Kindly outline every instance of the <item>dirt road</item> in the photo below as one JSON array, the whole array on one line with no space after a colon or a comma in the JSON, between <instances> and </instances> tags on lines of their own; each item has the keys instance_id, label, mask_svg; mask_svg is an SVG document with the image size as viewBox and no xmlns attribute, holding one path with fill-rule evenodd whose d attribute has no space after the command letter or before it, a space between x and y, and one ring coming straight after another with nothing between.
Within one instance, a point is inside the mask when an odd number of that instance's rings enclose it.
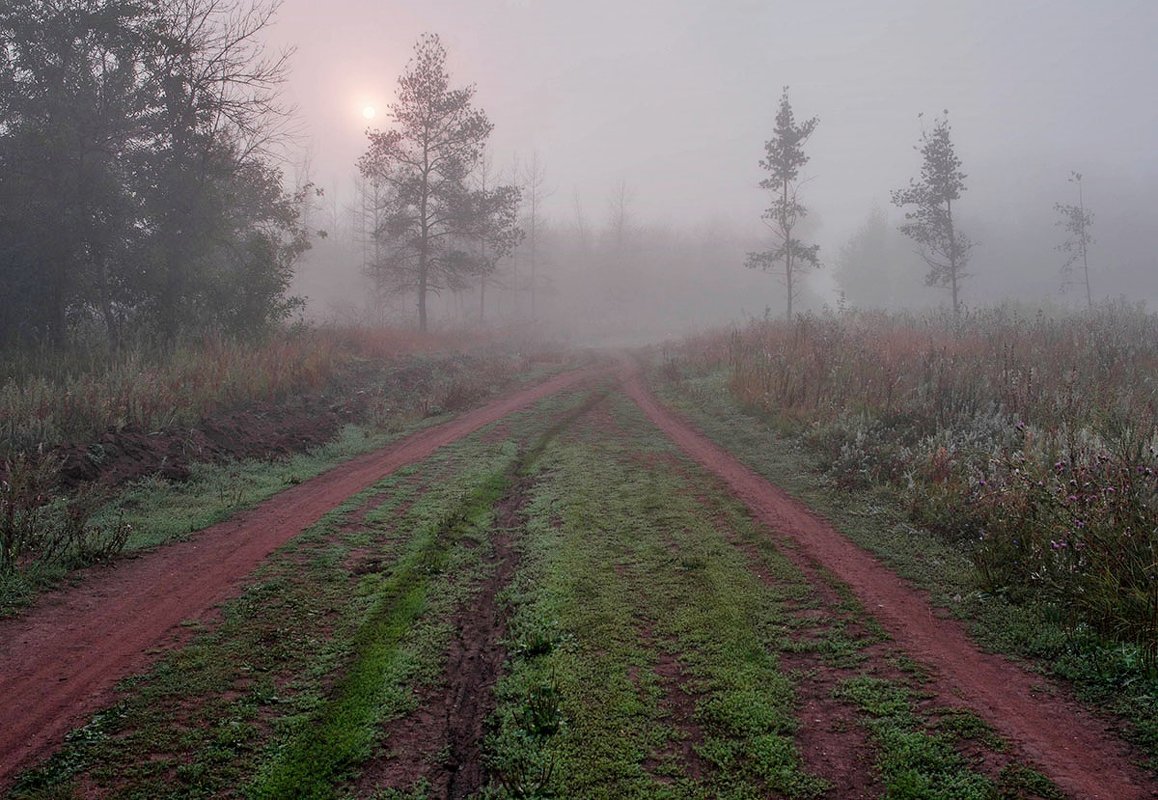
<instances>
[{"instance_id":1,"label":"dirt road","mask_svg":"<svg viewBox=\"0 0 1158 800\"><path fill-rule=\"evenodd\" d=\"M216 605L239 592L247 575L272 552L346 499L403 465L421 460L440 448L541 399L576 385L594 373L586 371L563 375L340 466L190 540L89 575L81 586L56 593L21 618L0 622L0 695L9 701L0 706L0 789L21 769L55 749L66 732L109 701L116 681L147 666L157 648L181 640L181 621L209 615ZM732 456L654 398L635 369L623 369L622 389L663 433L714 476L768 528L797 544L800 557L827 568L849 588L911 658L933 668L938 693L974 710L1072 797L1120 800L1158 796L1152 779L1131 763L1129 747L1106 732L1104 723L1077 705L1037 691L1044 680L995 655L980 652L958 623L938 616L924 597L821 519ZM857 764L855 769L872 772L871 764ZM679 672L673 660L665 670ZM648 467L663 470L662 461Z\"/></svg>"},{"instance_id":2,"label":"dirt road","mask_svg":"<svg viewBox=\"0 0 1158 800\"><path fill-rule=\"evenodd\" d=\"M208 614L213 607L239 591L243 579L273 551L347 499L404 465L419 461L440 448L537 401L579 383L593 374L589 369L564 374L502 398L444 424L413 435L382 450L358 457L191 538L110 568L89 572L80 586L50 594L26 614L0 622L0 730L0 789L18 770L48 755L71 728L83 723L109 700L111 688L122 678L144 668L152 659L150 651L179 637L181 622Z\"/></svg>"},{"instance_id":3,"label":"dirt road","mask_svg":"<svg viewBox=\"0 0 1158 800\"><path fill-rule=\"evenodd\" d=\"M923 596L817 516L696 430L691 424L659 403L647 388L637 370L627 368L624 374L624 389L650 419L696 461L723 480L734 495L745 503L759 520L798 543L803 551L848 584L861 602L913 658L935 668L944 686L1032 758L1061 788L1075 798L1125 800L1158 796L1158 789L1129 761L1127 745L1103 733L1104 724L1081 708L1034 690L1044 681L999 656L981 652L956 622L939 617Z\"/></svg>"}]
</instances>

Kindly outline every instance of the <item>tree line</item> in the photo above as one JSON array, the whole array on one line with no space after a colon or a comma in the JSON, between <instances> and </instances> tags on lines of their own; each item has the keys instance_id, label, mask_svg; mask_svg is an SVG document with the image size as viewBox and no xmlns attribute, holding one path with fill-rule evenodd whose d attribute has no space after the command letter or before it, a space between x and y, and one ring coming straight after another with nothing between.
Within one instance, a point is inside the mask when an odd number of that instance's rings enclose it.
<instances>
[{"instance_id":1,"label":"tree line","mask_svg":"<svg viewBox=\"0 0 1158 800\"><path fill-rule=\"evenodd\" d=\"M245 335L263 331L293 313L304 302L288 293L296 260L309 245L310 183L288 190L276 152L289 117L277 99L287 75L288 52L267 53L259 39L277 9L277 0L9 0L0 10L0 343L37 342L58 346L78 337L100 335L113 344L145 339L166 342L208 332ZM367 149L357 164L373 247L364 252L364 266L381 295L414 297L418 326L427 329L431 297L478 290L480 319L485 318L487 286L514 292L529 291L532 318L538 291L550 285L539 272L545 229L540 207L547 192L537 155L518 178L498 181L488 167L487 143L494 125L474 103L474 85L454 85L446 67L446 52L436 34L422 36L398 82L387 129L369 131ZM956 155L946 114L921 133L921 175L891 194L893 203L906 211L900 230L918 245L929 285L947 288L956 312L972 246L953 216L967 179ZM772 202L763 216L775 239L772 249L747 254L747 266L778 273L786 284L788 316L802 287L801 271L821 265L819 248L800 235L808 210L800 197L806 144L820 120L796 120L785 88L761 166ZM1078 278L1092 304L1089 273L1092 220L1075 173L1079 203L1058 206L1067 271ZM612 252L625 254L626 185L611 208ZM841 257L850 262L879 236L866 228ZM523 244L528 275L498 267Z\"/></svg>"},{"instance_id":2,"label":"tree line","mask_svg":"<svg viewBox=\"0 0 1158 800\"><path fill-rule=\"evenodd\" d=\"M277 8L271 0L7 0L0 8L0 321L0 343L33 342L59 346L74 338L102 334L113 344L150 338L163 342L207 332L250 334L285 318L299 302L287 294L295 259L309 243L300 218L301 192L286 192L275 151L288 116L278 103L278 89L287 76L288 53L267 53L259 40Z\"/></svg>"},{"instance_id":3,"label":"tree line","mask_svg":"<svg viewBox=\"0 0 1158 800\"><path fill-rule=\"evenodd\" d=\"M920 175L891 193L891 203L905 212L898 230L917 245L917 253L927 268L925 285L947 289L954 315L962 313L961 287L970 274L966 271L974 243L961 229L953 210L966 190L966 177L952 139L947 109L929 128L923 128L917 148L922 158ZM808 211L798 197L802 182L799 170L810 161L803 148L820 121L816 116L797 123L785 86L781 97L773 135L765 144L766 157L758 163L767 174L759 186L771 192L771 205L762 216L776 243L771 250L748 253L747 267L775 272L786 287L786 317L793 317L793 301L799 294L802 269L820 267L819 245L805 243L793 233ZM1057 225L1065 230L1066 238L1057 248L1068 256L1061 269L1069 283L1075 276L1084 287L1088 308L1093 306L1089 269L1089 247L1095 242L1092 235L1093 215L1085 206L1081 188L1082 174L1074 172L1069 179L1078 186L1079 205L1056 203ZM842 255L844 278L855 281L856 259L865 255L884 256L883 215L874 212L865 228L856 234Z\"/></svg>"}]
</instances>

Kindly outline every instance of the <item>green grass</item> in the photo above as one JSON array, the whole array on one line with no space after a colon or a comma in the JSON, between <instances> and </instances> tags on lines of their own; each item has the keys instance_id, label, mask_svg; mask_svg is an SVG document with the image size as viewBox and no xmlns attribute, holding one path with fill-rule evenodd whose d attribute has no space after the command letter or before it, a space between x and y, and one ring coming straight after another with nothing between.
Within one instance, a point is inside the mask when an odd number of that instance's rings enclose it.
<instances>
[{"instance_id":1,"label":"green grass","mask_svg":"<svg viewBox=\"0 0 1158 800\"><path fill-rule=\"evenodd\" d=\"M886 797L907 800L993 800L997 788L990 780L971 769L963 756L953 747L954 737L944 733L931 733L924 729L912 708L909 690L900 685L880 678L864 675L842 681L834 696L854 704L865 716L867 725L880 749L877 764L885 780Z\"/></svg>"},{"instance_id":2,"label":"green grass","mask_svg":"<svg viewBox=\"0 0 1158 800\"><path fill-rule=\"evenodd\" d=\"M1007 800L1030 797L1052 800L1062 800L1065 796L1043 775L1017 762L1009 762L993 780L975 770L957 748L965 741L973 742L992 751L1004 752L1008 746L984 722L968 711L942 708L921 712L915 707L912 689L897 682L863 674L843 680L834 691L834 696L856 707L879 748L878 767L885 782L886 797L898 800Z\"/></svg>"},{"instance_id":3,"label":"green grass","mask_svg":"<svg viewBox=\"0 0 1158 800\"><path fill-rule=\"evenodd\" d=\"M414 710L417 690L439 679L451 630L448 621L454 609L467 602L488 568L490 501L519 461L517 442L533 441L551 430L558 416L573 413L587 401L584 395L564 392L506 419L517 439L497 439L494 425L437 452L420 464L404 467L348 501L280 550L256 572L242 595L224 605L222 623L198 628L191 643L165 655L151 671L122 682L119 701L76 732L56 757L21 778L16 798L71 796L76 786L96 786L116 796L150 798L241 796L276 795L289 784L326 797L326 782L355 771L358 761L377 753L382 733L380 723ZM351 526L348 515L368 501L375 502L360 523Z\"/></svg>"},{"instance_id":4,"label":"green grass","mask_svg":"<svg viewBox=\"0 0 1158 800\"><path fill-rule=\"evenodd\" d=\"M378 723L402 706L402 693L410 673L403 648L407 634L428 607L432 581L448 567L451 547L471 532L485 531L491 520L493 507L508 486L513 460L484 476L456 508L452 507L445 516L421 528L377 592L374 605L354 637L352 663L319 714L309 719L263 770L247 793L256 798L328 798L336 796L338 782L372 754Z\"/></svg>"},{"instance_id":5,"label":"green grass","mask_svg":"<svg viewBox=\"0 0 1158 800\"><path fill-rule=\"evenodd\" d=\"M296 454L282 461L250 460L222 464L202 463L191 466L191 478L183 483L152 478L133 483L93 519L94 524L128 523L133 529L124 551L129 554L144 552L172 541L181 540L250 508L286 489L320 474L349 459L385 446L403 435L444 420L435 418L416 422L400 433L387 433L356 425L346 425L336 440L309 452ZM47 565L37 564L23 572L0 573L0 616L12 615L31 603L39 592L57 584L71 573L70 565L55 563Z\"/></svg>"},{"instance_id":6,"label":"green grass","mask_svg":"<svg viewBox=\"0 0 1158 800\"><path fill-rule=\"evenodd\" d=\"M508 612L505 665L496 689L498 705L484 745L489 782L483 796L689 799L827 796L825 776L811 773L800 749L799 684L810 676L781 665L786 652L810 652L816 668L848 676L882 662L865 649L884 636L844 586L827 574L804 575L737 501L721 493L620 394L562 394L503 420L504 441L487 429L394 474L331 513L260 568L242 595L224 605L222 621L197 630L190 644L164 655L151 671L123 682L118 702L77 731L54 760L22 777L14 799L45 800L87 791L132 798L269 797L345 798L369 761L390 758L390 723L415 712L419 698L442 678L455 612L470 603L491 568L493 510L515 481L527 498L520 528L509 532L520 554L519 569L498 600ZM953 709L919 709L912 698L922 670L912 664L891 692L849 683L842 697L866 717L882 774L911 797L935 798L928 780L959 788L1020 786L1023 797L1045 779L1016 763L989 778L974 771L965 752L1002 746L980 720ZM380 800L426 797L421 783L375 794ZM807 623L798 611L831 608L833 618ZM351 512L373 497L375 505L357 525L349 524Z\"/></svg>"},{"instance_id":7,"label":"green grass","mask_svg":"<svg viewBox=\"0 0 1158 800\"><path fill-rule=\"evenodd\" d=\"M545 453L523 541L524 566L511 589L512 660L500 684L497 732L489 745L495 796L652 797L658 798L761 797L772 791L792 797L817 796L825 782L804 770L795 743L794 693L790 680L779 671L775 651L780 593L763 585L686 490L689 486L670 469L649 469L636 458L671 458L671 449L659 436L638 436L642 419L621 397L610 401L615 416L631 425L632 437L603 434L584 425ZM673 721L672 695L678 691L692 695L695 709L691 723ZM688 757L695 759L705 774L698 781L689 775ZM741 514L728 522L745 525Z\"/></svg>"},{"instance_id":8,"label":"green grass","mask_svg":"<svg viewBox=\"0 0 1158 800\"><path fill-rule=\"evenodd\" d=\"M117 789L119 795L129 797L201 797L229 795L252 780L272 754L284 751L327 717L358 721L349 701L365 683L355 665L393 666L393 682L377 700L375 719L404 713L412 707L414 687L436 676L449 629L441 621L478 576L484 548L442 545L433 553L426 545L449 522L461 520L464 499L487 490L509 467L515 454L512 442L484 444L478 435L436 454L419 468L403 469L344 504L276 554L238 598L225 604L222 622L199 633L190 644L165 656L150 672L123 682L120 701L73 734L63 751L43 767L24 776L15 797L42 798L65 794L81 779ZM359 526L347 529L341 524L351 510L379 494L384 498ZM382 562L380 569L358 577L346 565L356 553ZM368 727L350 724L348 736L336 744L365 746ZM384 654L374 635L384 634L394 649ZM422 589L422 620L414 614L418 583ZM334 696L335 676L347 691ZM423 580L407 582L417 571Z\"/></svg>"}]
</instances>

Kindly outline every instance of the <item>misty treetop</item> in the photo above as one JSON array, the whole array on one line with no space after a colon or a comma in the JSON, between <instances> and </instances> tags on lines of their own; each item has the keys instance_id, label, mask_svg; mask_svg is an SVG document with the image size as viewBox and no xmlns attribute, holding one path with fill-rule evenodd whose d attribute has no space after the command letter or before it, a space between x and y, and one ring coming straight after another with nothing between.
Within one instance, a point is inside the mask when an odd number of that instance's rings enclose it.
<instances>
[{"instance_id":1,"label":"misty treetop","mask_svg":"<svg viewBox=\"0 0 1158 800\"><path fill-rule=\"evenodd\" d=\"M768 251L748 253L747 267L771 271L781 265L787 300L786 315L790 320L793 313L793 301L800 291L797 273L804 267L820 267L819 245L805 243L793 235L797 225L807 214L807 209L798 199L800 185L799 172L810 161L803 148L820 121L816 116L797 124L788 95L788 87L784 87L776 119L773 137L765 143L765 157L759 164L768 174L760 183L760 187L771 192L772 204L763 214L763 218L776 240L776 246Z\"/></svg>"},{"instance_id":2,"label":"misty treetop","mask_svg":"<svg viewBox=\"0 0 1158 800\"><path fill-rule=\"evenodd\" d=\"M493 272L498 260L509 253L523 237L517 221L521 190L513 185L488 186L485 181L470 185L482 162L485 146L493 127L483 110L473 107L474 85L453 88L446 67L446 51L436 34L426 34L417 41L414 55L398 81L396 99L388 108L394 126L387 131L369 131L369 147L358 163L362 175L380 189L376 229L371 233L383 249L369 268L381 290L412 291L417 295L419 329L427 330L427 295L464 288L472 278Z\"/></svg>"},{"instance_id":3,"label":"misty treetop","mask_svg":"<svg viewBox=\"0 0 1158 800\"><path fill-rule=\"evenodd\" d=\"M974 243L955 225L953 204L963 195L966 189L961 159L955 153L947 111L934 122L932 129L923 129L918 148L922 156L920 179L911 179L907 187L892 191L892 203L905 210L905 222L899 226L900 231L917 243L921 254L929 269L926 278L927 285L949 288L954 314L959 316L961 308L960 295L961 283L968 275L965 270Z\"/></svg>"},{"instance_id":4,"label":"misty treetop","mask_svg":"<svg viewBox=\"0 0 1158 800\"><path fill-rule=\"evenodd\" d=\"M286 295L294 260L309 243L300 219L300 197L284 191L281 173L270 151L285 117L278 105L278 90L286 75L287 53L267 54L257 36L271 21L277 3L243 0L7 0L0 8L0 279L5 297L0 306L0 342L41 341L60 345L73 336L101 329L114 344L131 336L166 339L205 332L252 333L288 315L297 302Z\"/></svg>"}]
</instances>

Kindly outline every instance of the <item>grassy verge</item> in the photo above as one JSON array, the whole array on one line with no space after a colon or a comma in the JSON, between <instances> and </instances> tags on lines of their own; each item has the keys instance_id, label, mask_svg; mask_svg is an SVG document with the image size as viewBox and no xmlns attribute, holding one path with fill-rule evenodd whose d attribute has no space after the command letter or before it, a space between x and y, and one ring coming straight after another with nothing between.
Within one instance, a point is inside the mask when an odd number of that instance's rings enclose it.
<instances>
[{"instance_id":1,"label":"grassy verge","mask_svg":"<svg viewBox=\"0 0 1158 800\"><path fill-rule=\"evenodd\" d=\"M1064 795L1040 773L1016 763L1007 764L994 781L973 770L959 749L963 743L975 742L999 751L1007 747L982 720L967 712L952 711L933 722L915 707L913 689L904 684L862 673L843 680L833 693L836 697L854 707L862 714L862 722L870 731L879 750L877 764L885 783L887 797L897 800L1000 800L1029 797L1045 800L1064 800Z\"/></svg>"},{"instance_id":2,"label":"grassy verge","mask_svg":"<svg viewBox=\"0 0 1158 800\"><path fill-rule=\"evenodd\" d=\"M105 796L153 798L335 796L342 782L378 749L384 721L414 711L419 690L438 678L451 632L452 611L467 602L488 568L490 504L518 461L519 440L544 433L554 417L580 404L583 398L565 393L439 451L420 464L402 469L350 500L280 550L256 572L242 596L224 605L220 624L198 625L192 642L164 656L150 672L122 682L119 701L69 736L64 748L46 764L22 776L13 798L55 798L96 791Z\"/></svg>"},{"instance_id":3,"label":"grassy verge","mask_svg":"<svg viewBox=\"0 0 1158 800\"><path fill-rule=\"evenodd\" d=\"M408 653L404 645L413 634L416 622L430 608L437 578L453 564L460 575L471 549L455 554L454 549L465 536L486 534L494 505L507 487L512 463L509 459L497 469L488 470L457 506L422 527L376 591L372 607L353 637L351 663L322 708L303 722L260 773L247 794L256 798L327 798L336 796L336 785L351 769L371 756L379 722L405 708L406 688L414 668L414 653ZM442 650L448 631L442 631L423 649Z\"/></svg>"},{"instance_id":4,"label":"grassy verge","mask_svg":"<svg viewBox=\"0 0 1158 800\"><path fill-rule=\"evenodd\" d=\"M986 649L1024 659L1035 668L1071 682L1080 696L1101 708L1108 708L1130 721L1129 735L1146 751L1152 769L1158 767L1158 679L1143 672L1130 647L1115 648L1094 637L1080 635L1065 626L1057 614L1040 605L1010 603L1001 596L982 590L972 561L964 551L936 535L911 525L895 494L884 488L852 489L839 487L822 475L816 456L798 439L778 433L770 421L741 410L728 392L726 370L715 370L673 381L654 369L651 382L663 400L689 417L701 430L761 474L825 516L850 539L881 558L895 572L928 592L931 601L966 622L973 637Z\"/></svg>"}]
</instances>

